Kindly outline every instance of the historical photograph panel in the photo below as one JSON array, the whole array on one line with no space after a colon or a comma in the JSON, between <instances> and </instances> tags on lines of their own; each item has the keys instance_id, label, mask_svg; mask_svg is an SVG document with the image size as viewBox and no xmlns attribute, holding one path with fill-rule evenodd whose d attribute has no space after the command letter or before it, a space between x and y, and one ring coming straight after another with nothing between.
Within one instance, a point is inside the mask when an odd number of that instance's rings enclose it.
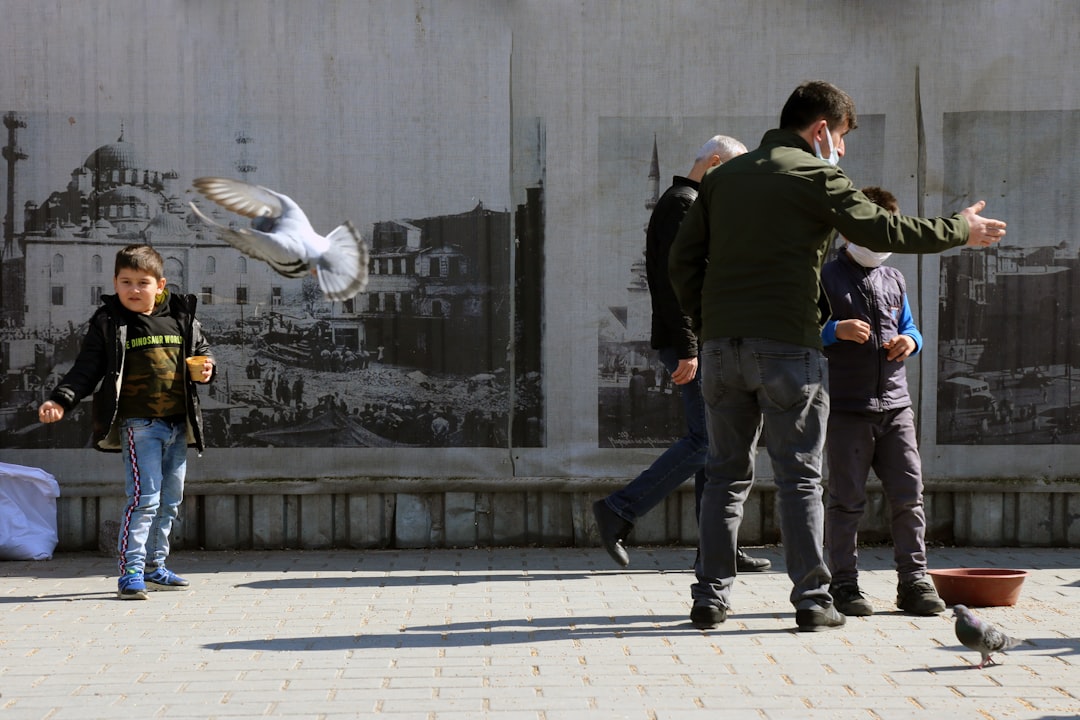
<instances>
[{"instance_id":1,"label":"historical photograph panel","mask_svg":"<svg viewBox=\"0 0 1080 720\"><path fill-rule=\"evenodd\" d=\"M943 212L985 199L992 216L1009 222L1007 238L991 249L954 251L941 259L939 312L937 442L943 445L1075 444L1080 438L1080 373L1074 378L1073 367L1080 365L1080 317L1075 304L1079 299L1080 243L1074 230L1080 215L1075 198L1080 174L1076 159L1080 153L1080 111L953 112L944 116L946 191Z\"/></svg>"},{"instance_id":2,"label":"historical photograph panel","mask_svg":"<svg viewBox=\"0 0 1080 720\"><path fill-rule=\"evenodd\" d=\"M196 171L177 143L151 139L133 129L155 125L154 118L96 117L87 131L70 132L74 119L14 111L4 113L4 208L0 332L2 434L4 447L69 448L86 446L90 433L89 397L62 424L40 425L35 410L73 363L90 316L104 294L111 294L114 254L129 243L150 243L163 255L169 291L197 295L200 317L218 363L217 381L201 391L209 444L220 447L498 447L543 445L542 373L543 130L535 120L527 131L535 141L521 151L529 169L519 175L513 208L488 206L479 187L458 211L406 217L353 218L370 251L367 289L339 303L325 299L314 277L288 278L223 242L191 211L190 201L220 224L248 222L203 199L190 188ZM287 192L274 168L273 118L266 117L231 128L200 119L202 152L215 152L215 168L225 153L233 177ZM323 233L349 218L312 213L312 223Z\"/></svg>"}]
</instances>

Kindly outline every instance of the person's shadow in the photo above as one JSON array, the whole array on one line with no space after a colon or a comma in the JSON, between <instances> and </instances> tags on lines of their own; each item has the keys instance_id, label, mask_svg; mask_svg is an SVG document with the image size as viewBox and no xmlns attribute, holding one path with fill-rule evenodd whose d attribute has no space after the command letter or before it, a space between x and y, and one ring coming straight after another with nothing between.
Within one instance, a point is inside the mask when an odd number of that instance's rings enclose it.
<instances>
[{"instance_id":1,"label":"person's shadow","mask_svg":"<svg viewBox=\"0 0 1080 720\"><path fill-rule=\"evenodd\" d=\"M712 630L701 630L693 627L686 615L632 615L628 616L577 616L483 620L435 625L402 626L396 633L357 633L348 635L265 638L209 643L203 646L210 650L311 651L327 651L367 648L432 647L450 647L459 648L581 640L597 640L642 637L689 637L704 633L723 634L750 632L757 634L795 634L795 627L747 631L734 622L725 623ZM764 612L751 614L739 613L740 620L751 617L778 618L779 613Z\"/></svg>"},{"instance_id":2,"label":"person's shadow","mask_svg":"<svg viewBox=\"0 0 1080 720\"><path fill-rule=\"evenodd\" d=\"M252 650L285 652L300 651L329 651L372 648L426 647L453 647L458 648L540 643L556 641L654 636L691 635L701 633L692 626L684 615L676 616L639 615L619 617L602 616L500 619L436 625L404 626L396 633L359 633L347 635L264 638L209 643L203 646L211 650Z\"/></svg>"}]
</instances>

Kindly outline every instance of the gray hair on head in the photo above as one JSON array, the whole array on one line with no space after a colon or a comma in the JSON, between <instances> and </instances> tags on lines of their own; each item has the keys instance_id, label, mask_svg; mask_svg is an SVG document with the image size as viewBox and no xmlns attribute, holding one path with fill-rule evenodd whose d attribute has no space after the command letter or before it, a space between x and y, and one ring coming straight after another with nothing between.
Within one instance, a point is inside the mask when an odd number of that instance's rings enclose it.
<instances>
[{"instance_id":1,"label":"gray hair on head","mask_svg":"<svg viewBox=\"0 0 1080 720\"><path fill-rule=\"evenodd\" d=\"M747 152L746 146L741 142L734 138L723 135L716 135L708 140L701 148L698 152L695 158L695 162L703 160L713 155L718 155L723 163L733 157Z\"/></svg>"}]
</instances>

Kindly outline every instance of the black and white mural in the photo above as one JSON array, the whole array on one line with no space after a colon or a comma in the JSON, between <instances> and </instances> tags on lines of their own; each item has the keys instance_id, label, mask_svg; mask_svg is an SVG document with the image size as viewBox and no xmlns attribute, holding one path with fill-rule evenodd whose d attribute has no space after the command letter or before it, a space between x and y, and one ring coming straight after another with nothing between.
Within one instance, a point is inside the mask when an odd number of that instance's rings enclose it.
<instances>
[{"instance_id":1,"label":"black and white mural","mask_svg":"<svg viewBox=\"0 0 1080 720\"><path fill-rule=\"evenodd\" d=\"M2 445L12 448L79 448L89 440L89 399L60 424L40 425L35 410L73 362L89 317L103 294L111 293L115 251L129 243L150 242L164 257L170 290L198 295L200 317L218 363L218 381L202 391L209 446L225 447L538 447L544 443L541 352L543 255L543 126L536 119L522 123L514 207L490 207L478 193L457 212L355 221L370 247L370 280L366 291L345 302L327 302L312 278L288 279L218 240L191 212L189 200L213 215L219 210L193 193L182 149L132 130L123 117L92 117L88 123L100 132L73 131L83 120L15 111L4 112L6 170L0 314ZM280 173L265 119L212 135L216 123L204 121L203 162L217 172L294 193ZM330 215L344 206L315 201L312 221L324 232L348 218ZM141 126L169 126L142 119Z\"/></svg>"},{"instance_id":2,"label":"black and white mural","mask_svg":"<svg viewBox=\"0 0 1080 720\"><path fill-rule=\"evenodd\" d=\"M938 345L937 443L943 445L967 444L990 445L1077 443L1080 439L1080 316L1075 303L1080 300L1080 242L1074 229L1080 216L1076 201L1077 159L1080 154L1080 111L1034 111L1030 112L969 112L945 114L943 126L946 161L946 206L984 197L1009 224L1007 238L998 246L985 251L957 250L941 260Z\"/></svg>"}]
</instances>

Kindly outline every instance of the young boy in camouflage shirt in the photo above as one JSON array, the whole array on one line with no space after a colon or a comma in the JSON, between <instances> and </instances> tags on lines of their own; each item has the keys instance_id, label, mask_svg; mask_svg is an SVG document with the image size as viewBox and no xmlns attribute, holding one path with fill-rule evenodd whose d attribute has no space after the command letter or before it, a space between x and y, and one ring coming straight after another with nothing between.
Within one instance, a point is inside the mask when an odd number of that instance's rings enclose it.
<instances>
[{"instance_id":1,"label":"young boy in camouflage shirt","mask_svg":"<svg viewBox=\"0 0 1080 720\"><path fill-rule=\"evenodd\" d=\"M126 501L118 539L119 565L118 596L123 599L147 599L147 589L177 590L186 588L190 582L165 568L169 550L169 535L182 500L188 445L204 450L201 412L195 383L210 383L216 369L195 313L197 301L193 295L176 296L167 290L163 258L149 245L130 245L117 252L114 274L115 295L102 296L102 304L92 316L78 356L70 369L38 411L42 423L57 422L100 384L93 401L93 446L100 451L122 452L126 473Z\"/></svg>"}]
</instances>

